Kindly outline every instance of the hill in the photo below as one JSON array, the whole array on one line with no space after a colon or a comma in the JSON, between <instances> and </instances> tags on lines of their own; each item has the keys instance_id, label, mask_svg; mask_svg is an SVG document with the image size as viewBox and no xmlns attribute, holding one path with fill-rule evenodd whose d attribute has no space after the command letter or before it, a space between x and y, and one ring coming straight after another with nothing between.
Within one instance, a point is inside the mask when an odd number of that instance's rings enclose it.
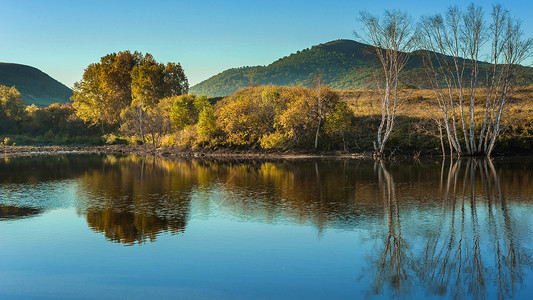
<instances>
[{"instance_id":1,"label":"hill","mask_svg":"<svg viewBox=\"0 0 533 300\"><path fill-rule=\"evenodd\" d=\"M379 70L379 63L369 50L369 45L350 40L337 40L322 44L291 54L265 66L242 67L229 69L193 86L190 90L192 93L210 96L223 96L231 94L239 89L253 84L264 85L268 84L290 86L309 86L316 74L320 74L325 83L335 89L357 89L374 87L374 73ZM420 59L415 58L406 68L404 83L422 87L420 79L424 76ZM518 84L523 85L533 84L533 68L523 67L519 70Z\"/></svg>"},{"instance_id":2,"label":"hill","mask_svg":"<svg viewBox=\"0 0 533 300\"><path fill-rule=\"evenodd\" d=\"M47 106L52 103L58 102L63 103L67 102L72 95L72 90L63 84L54 79L45 73L36 68L30 66L10 63L0 63L0 85L11 86L15 86L22 95L23 97L24 103L28 105L33 103L39 106Z\"/></svg>"}]
</instances>

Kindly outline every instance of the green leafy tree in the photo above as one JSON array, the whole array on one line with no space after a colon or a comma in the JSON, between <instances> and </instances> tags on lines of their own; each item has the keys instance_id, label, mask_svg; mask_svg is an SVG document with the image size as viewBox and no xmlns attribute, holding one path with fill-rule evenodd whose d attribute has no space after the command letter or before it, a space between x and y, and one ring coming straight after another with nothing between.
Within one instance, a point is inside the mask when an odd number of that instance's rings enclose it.
<instances>
[{"instance_id":1,"label":"green leafy tree","mask_svg":"<svg viewBox=\"0 0 533 300\"><path fill-rule=\"evenodd\" d=\"M194 105L195 95L182 95L177 97L173 97L172 100L171 112L170 116L174 129L179 130L183 129L187 126L195 123L195 117L194 115L195 109Z\"/></svg>"},{"instance_id":2,"label":"green leafy tree","mask_svg":"<svg viewBox=\"0 0 533 300\"><path fill-rule=\"evenodd\" d=\"M216 142L212 140L214 140L218 134L218 128L216 122L216 117L213 108L210 106L205 106L199 114L197 126L198 142L203 143L207 143L212 145Z\"/></svg>"},{"instance_id":3,"label":"green leafy tree","mask_svg":"<svg viewBox=\"0 0 533 300\"><path fill-rule=\"evenodd\" d=\"M190 125L196 124L199 119L199 115L202 110L207 107L212 107L208 100L205 96L197 96L192 94L188 94L175 97L172 97L172 105L170 109L170 118L172 122L174 129L181 130Z\"/></svg>"},{"instance_id":4,"label":"green leafy tree","mask_svg":"<svg viewBox=\"0 0 533 300\"><path fill-rule=\"evenodd\" d=\"M347 151L346 145L346 141L345 136L346 132L350 129L352 119L354 115L352 110L348 106L345 102L337 102L331 114L327 117L325 122L326 132L330 135L340 135L342 142L344 151Z\"/></svg>"}]
</instances>

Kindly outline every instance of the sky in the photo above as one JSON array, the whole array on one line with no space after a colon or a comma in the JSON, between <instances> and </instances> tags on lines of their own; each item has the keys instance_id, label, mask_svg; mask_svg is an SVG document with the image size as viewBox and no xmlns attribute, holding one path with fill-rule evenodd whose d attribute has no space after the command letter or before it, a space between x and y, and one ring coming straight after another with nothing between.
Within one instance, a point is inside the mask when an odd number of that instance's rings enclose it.
<instances>
[{"instance_id":1,"label":"sky","mask_svg":"<svg viewBox=\"0 0 533 300\"><path fill-rule=\"evenodd\" d=\"M387 9L401 9L412 15L415 21L423 15L442 13L451 5L468 6L472 1L430 1L426 0L352 1L337 0L321 1L308 0L304 1L277 0L263 1L159 1L120 1L106 0L82 1L72 0L68 1L52 0L43 1L9 0L0 0L0 61L29 65L37 68L70 87L82 78L83 72L88 65L99 61L100 57L110 53L126 50L151 53L158 62L180 62L192 86L231 67L266 65L282 57L311 46L339 39L355 39L353 32L361 27L357 20L358 13L363 10L380 15ZM533 37L533 1L519 0L500 1L512 15L521 19L526 37ZM487 14L490 10L493 1L476 1L475 4L483 6Z\"/></svg>"}]
</instances>

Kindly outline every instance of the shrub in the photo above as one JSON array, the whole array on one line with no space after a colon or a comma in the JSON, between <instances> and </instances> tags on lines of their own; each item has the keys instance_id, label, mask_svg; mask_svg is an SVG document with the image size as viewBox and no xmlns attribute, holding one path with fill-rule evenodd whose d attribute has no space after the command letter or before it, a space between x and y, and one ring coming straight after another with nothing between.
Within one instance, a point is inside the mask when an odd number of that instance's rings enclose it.
<instances>
[{"instance_id":1,"label":"shrub","mask_svg":"<svg viewBox=\"0 0 533 300\"><path fill-rule=\"evenodd\" d=\"M7 137L6 136L2 142L3 145L8 146L14 146L16 145L11 138Z\"/></svg>"},{"instance_id":2,"label":"shrub","mask_svg":"<svg viewBox=\"0 0 533 300\"><path fill-rule=\"evenodd\" d=\"M287 140L285 136L280 132L276 132L268 134L267 134L263 136L260 140L260 144L263 149L283 149L283 150L287 148Z\"/></svg>"}]
</instances>

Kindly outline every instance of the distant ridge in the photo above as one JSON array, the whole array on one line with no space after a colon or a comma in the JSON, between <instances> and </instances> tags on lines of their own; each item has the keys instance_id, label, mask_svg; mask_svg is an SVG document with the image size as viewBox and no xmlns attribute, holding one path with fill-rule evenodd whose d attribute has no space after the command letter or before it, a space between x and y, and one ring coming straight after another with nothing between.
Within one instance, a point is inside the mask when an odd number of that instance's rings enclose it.
<instances>
[{"instance_id":1,"label":"distant ridge","mask_svg":"<svg viewBox=\"0 0 533 300\"><path fill-rule=\"evenodd\" d=\"M279 59L266 66L250 66L228 69L191 87L190 91L195 94L206 95L211 97L228 95L242 88L252 84L265 85L269 84L289 86L294 86L298 85L309 86L316 74L320 74L325 83L335 89L353 89L373 87L374 73L381 67L369 50L370 46L356 41L343 39L333 41L302 50ZM419 59L414 59L406 68L404 83L421 87L423 75L422 65ZM520 85L528 85L533 83L533 68L521 66L517 80Z\"/></svg>"},{"instance_id":2,"label":"distant ridge","mask_svg":"<svg viewBox=\"0 0 533 300\"><path fill-rule=\"evenodd\" d=\"M73 94L71 89L38 69L30 66L11 63L0 63L0 85L10 86L15 86L20 93L22 94L24 103L28 105L33 103L39 106L47 106L53 103L66 103Z\"/></svg>"}]
</instances>

